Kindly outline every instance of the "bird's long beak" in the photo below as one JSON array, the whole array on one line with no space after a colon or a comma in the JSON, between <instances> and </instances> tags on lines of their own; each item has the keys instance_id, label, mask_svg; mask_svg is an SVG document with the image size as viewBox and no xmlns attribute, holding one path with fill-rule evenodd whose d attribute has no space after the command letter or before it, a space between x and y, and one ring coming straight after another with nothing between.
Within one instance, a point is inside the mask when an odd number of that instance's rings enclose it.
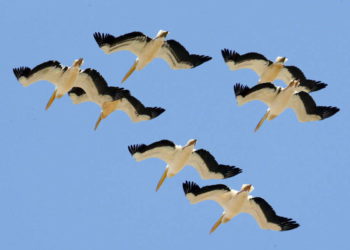
<instances>
[{"instance_id":1,"label":"bird's long beak","mask_svg":"<svg viewBox=\"0 0 350 250\"><path fill-rule=\"evenodd\" d=\"M129 70L124 77L121 82L123 83L123 82L127 80L130 75L134 72L138 63L138 61L137 59Z\"/></svg>"},{"instance_id":2,"label":"bird's long beak","mask_svg":"<svg viewBox=\"0 0 350 250\"><path fill-rule=\"evenodd\" d=\"M210 231L209 233L210 233L214 232L217 228L218 227L221 225L222 221L222 219L224 215L222 215L213 226Z\"/></svg>"},{"instance_id":3,"label":"bird's long beak","mask_svg":"<svg viewBox=\"0 0 350 250\"><path fill-rule=\"evenodd\" d=\"M98 127L103 118L103 113L102 111L95 125L94 129L95 131Z\"/></svg>"},{"instance_id":4,"label":"bird's long beak","mask_svg":"<svg viewBox=\"0 0 350 250\"><path fill-rule=\"evenodd\" d=\"M259 122L256 127L254 131L256 132L261 126L268 116L268 115L270 111L267 111L260 121Z\"/></svg>"},{"instance_id":5,"label":"bird's long beak","mask_svg":"<svg viewBox=\"0 0 350 250\"><path fill-rule=\"evenodd\" d=\"M57 90L56 88L49 100L45 108L47 111L49 109L56 97Z\"/></svg>"},{"instance_id":6,"label":"bird's long beak","mask_svg":"<svg viewBox=\"0 0 350 250\"><path fill-rule=\"evenodd\" d=\"M158 191L165 179L167 175L168 169L167 167L165 170L165 171L162 176L158 183L156 189L156 193Z\"/></svg>"}]
</instances>

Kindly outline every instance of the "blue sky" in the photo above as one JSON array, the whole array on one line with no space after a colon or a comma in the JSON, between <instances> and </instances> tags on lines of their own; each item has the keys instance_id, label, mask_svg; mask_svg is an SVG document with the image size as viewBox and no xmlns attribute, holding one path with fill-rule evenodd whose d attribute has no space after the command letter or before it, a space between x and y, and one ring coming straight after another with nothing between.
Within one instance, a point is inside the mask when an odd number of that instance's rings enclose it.
<instances>
[{"instance_id":1,"label":"blue sky","mask_svg":"<svg viewBox=\"0 0 350 250\"><path fill-rule=\"evenodd\" d=\"M1 113L0 204L0 249L12 250L129 249L242 249L345 249L347 245L350 205L348 200L349 180L349 89L348 74L350 67L349 47L350 37L349 3L344 1L208 1L199 3L194 1L125 1L14 1L0 2L2 35L0 74L2 78ZM236 82L253 86L259 78L251 70L229 71L219 51L224 48L234 49L241 53L256 51L273 60L278 56L288 56L287 65L295 65L302 69L308 78L328 82L328 87L312 95L319 105L336 106L342 110L334 116L321 122L299 123L290 109L274 120L265 122L256 134L253 129L266 110L264 103L254 102L237 107L232 88ZM100 111L99 107L91 102L74 106L67 96L55 101L47 112L44 108L54 88L48 82L40 82L24 89L11 72L14 67L25 66L33 67L47 60L57 60L66 65L72 65L73 59L84 57L83 68L93 67L102 74L110 85L125 87L146 105L163 107L167 110L155 120L133 124L123 112L115 112L102 122L96 132L92 129ZM251 183L256 188L251 195L264 197L280 215L293 218L301 224L300 228L287 232L261 231L252 216L241 214L209 236L209 229L222 213L222 208L211 200L191 206L183 194L181 183L186 180L196 181L200 186L222 183L238 190L243 183ZM119 35L138 30L152 37L161 29L169 30L168 38L181 42L190 52L212 56L212 60L194 69L173 71L163 60L155 60L144 69L136 72L121 86L120 81L134 61L135 56L127 51L106 55L99 49L92 36L95 31ZM190 138L198 139L196 147L208 149L220 163L235 165L243 169L243 174L224 180L202 180L193 168L187 167L175 177L167 180L156 194L155 186L164 170L165 162L155 159L136 163L127 150L128 144L148 143L167 138L183 145Z\"/></svg>"}]
</instances>

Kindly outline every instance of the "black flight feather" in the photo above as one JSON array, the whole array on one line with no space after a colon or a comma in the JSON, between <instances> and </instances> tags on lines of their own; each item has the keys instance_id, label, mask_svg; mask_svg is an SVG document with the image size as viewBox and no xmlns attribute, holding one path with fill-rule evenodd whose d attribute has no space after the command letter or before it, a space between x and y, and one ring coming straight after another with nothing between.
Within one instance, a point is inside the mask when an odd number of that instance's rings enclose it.
<instances>
[{"instance_id":1,"label":"black flight feather","mask_svg":"<svg viewBox=\"0 0 350 250\"><path fill-rule=\"evenodd\" d=\"M148 37L141 32L133 32L129 33L116 37L113 36L113 35L97 32L96 31L93 35L99 47L101 47L106 44L113 46L116 44L124 42L129 40L133 40L134 39L143 41L148 42L153 39Z\"/></svg>"},{"instance_id":2,"label":"black flight feather","mask_svg":"<svg viewBox=\"0 0 350 250\"><path fill-rule=\"evenodd\" d=\"M223 49L221 52L225 62L232 61L235 63L238 63L249 60L263 60L268 62L268 64L269 64L273 63L270 61L264 56L258 53L253 52L247 53L242 55L234 51L227 49Z\"/></svg>"},{"instance_id":3,"label":"black flight feather","mask_svg":"<svg viewBox=\"0 0 350 250\"><path fill-rule=\"evenodd\" d=\"M223 175L223 178L227 178L232 177L242 172L242 170L241 169L234 166L224 165L218 164L218 163L215 159L208 151L203 149L199 149L194 152L192 152L198 154L203 161L204 161L208 168L210 172L217 173L219 173Z\"/></svg>"},{"instance_id":4,"label":"black flight feather","mask_svg":"<svg viewBox=\"0 0 350 250\"><path fill-rule=\"evenodd\" d=\"M175 144L171 141L167 140L161 140L148 145L142 144L137 144L128 146L128 149L129 151L132 155L136 153L143 153L149 150L151 150L158 147L170 147L175 148Z\"/></svg>"},{"instance_id":5,"label":"black flight feather","mask_svg":"<svg viewBox=\"0 0 350 250\"><path fill-rule=\"evenodd\" d=\"M45 62L38 65L32 69L31 69L28 67L24 67L14 68L13 71L17 79L18 79L23 76L27 78L41 70L46 68L49 67L54 67L61 68L62 70L62 65L57 61L51 60L46 62Z\"/></svg>"},{"instance_id":6,"label":"black flight feather","mask_svg":"<svg viewBox=\"0 0 350 250\"><path fill-rule=\"evenodd\" d=\"M278 216L272 207L262 198L258 197L251 198L251 200L252 200L259 205L266 218L268 222L276 224L280 226L281 227L281 231L285 231L293 229L299 227L299 224L293 220L289 218Z\"/></svg>"},{"instance_id":7,"label":"black flight feather","mask_svg":"<svg viewBox=\"0 0 350 250\"><path fill-rule=\"evenodd\" d=\"M298 67L294 66L284 66L295 79L300 81L300 86L307 88L309 91L310 92L316 91L324 88L328 85L320 81L310 80L306 78L304 74Z\"/></svg>"},{"instance_id":8,"label":"black flight feather","mask_svg":"<svg viewBox=\"0 0 350 250\"><path fill-rule=\"evenodd\" d=\"M183 183L183 189L186 196L189 193L191 193L196 196L204 193L216 190L223 190L229 192L230 190L230 188L225 185L221 184L220 184L205 186L201 188L195 183L193 182L187 181Z\"/></svg>"},{"instance_id":9,"label":"black flight feather","mask_svg":"<svg viewBox=\"0 0 350 250\"><path fill-rule=\"evenodd\" d=\"M316 106L316 104L312 97L307 93L303 91L296 94L297 95L298 95L304 104L305 109L306 113L312 115L312 114L317 115L321 117L321 120L325 119L333 115L339 111L340 109L336 107L326 106Z\"/></svg>"},{"instance_id":10,"label":"black flight feather","mask_svg":"<svg viewBox=\"0 0 350 250\"><path fill-rule=\"evenodd\" d=\"M176 59L178 63L182 63L180 62L186 63L194 67L201 65L203 63L212 59L211 57L202 55L191 54L178 42L174 40L167 40L164 46L167 46L174 52L172 53Z\"/></svg>"},{"instance_id":11,"label":"black flight feather","mask_svg":"<svg viewBox=\"0 0 350 250\"><path fill-rule=\"evenodd\" d=\"M239 83L236 83L234 86L234 90L236 97L239 96L245 97L246 96L254 92L264 88L271 88L276 90L276 86L271 83L264 83L253 86L255 87L250 88L247 86L243 85Z\"/></svg>"}]
</instances>

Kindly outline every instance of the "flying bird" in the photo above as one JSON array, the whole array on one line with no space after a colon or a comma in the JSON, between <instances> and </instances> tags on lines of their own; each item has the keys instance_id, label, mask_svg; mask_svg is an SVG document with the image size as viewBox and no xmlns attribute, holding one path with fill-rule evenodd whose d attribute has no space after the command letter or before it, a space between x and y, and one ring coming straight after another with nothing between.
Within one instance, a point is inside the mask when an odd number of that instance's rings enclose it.
<instances>
[{"instance_id":1,"label":"flying bird","mask_svg":"<svg viewBox=\"0 0 350 250\"><path fill-rule=\"evenodd\" d=\"M172 141L166 140L157 141L149 145L142 144L136 145L132 145L128 147L130 153L138 162L150 158L159 158L167 163L166 168L157 186L156 190L157 192L165 179L174 176L179 172L187 165L193 166L199 173L202 179L222 179L232 177L242 172L242 170L234 166L223 165L219 164L209 152L203 149L195 150L194 147L197 140L192 139L187 142L188 143L184 146L175 145Z\"/></svg>"},{"instance_id":2,"label":"flying bird","mask_svg":"<svg viewBox=\"0 0 350 250\"><path fill-rule=\"evenodd\" d=\"M244 54L240 54L235 51L232 51L224 48L221 52L227 66L232 70L236 70L244 68L248 68L254 70L258 74L260 78L258 83L272 82L275 80L281 80L288 84L293 80L299 80L300 84L297 90L300 91L311 92L319 90L324 88L328 85L319 81L307 79L303 73L300 69L294 66L286 66L283 64L287 61L287 57L277 57L275 62L270 61L262 55L258 53L253 52Z\"/></svg>"},{"instance_id":3,"label":"flying bird","mask_svg":"<svg viewBox=\"0 0 350 250\"><path fill-rule=\"evenodd\" d=\"M289 218L278 216L274 210L263 198L257 197L252 197L249 193L253 191L254 187L249 184L243 184L241 190L239 191L231 189L225 185L221 184L206 186L200 188L196 183L187 181L183 183L183 189L186 196L192 205L193 204L206 200L214 200L225 209L219 220L212 226L210 233L214 232L219 225L229 221L240 213L247 213L253 216L262 230L263 229L268 229L278 231L285 231L294 229L300 226L299 224L293 220Z\"/></svg>"},{"instance_id":4,"label":"flying bird","mask_svg":"<svg viewBox=\"0 0 350 250\"><path fill-rule=\"evenodd\" d=\"M130 118L134 122L138 122L152 119L158 116L166 110L158 107L146 107L137 99L131 95L129 91L122 88L114 87L109 87L106 81L98 71L89 68L81 71L76 81L76 87L72 88L68 93L74 104L90 101L95 103L101 107L101 113L95 125L95 130L96 130L100 122L116 110L124 111Z\"/></svg>"},{"instance_id":5,"label":"flying bird","mask_svg":"<svg viewBox=\"0 0 350 250\"><path fill-rule=\"evenodd\" d=\"M286 88L277 87L271 83L265 83L259 84L251 88L238 83L234 85L234 91L236 96L237 102L239 106L254 100L260 100L269 106L265 114L254 130L257 131L265 120L271 120L278 116L287 108L292 108L296 114L299 121L302 122L322 120L327 118L333 115L339 111L340 108L328 106L317 106L312 97L304 91L298 92L297 89L299 85L299 81L293 79Z\"/></svg>"},{"instance_id":6,"label":"flying bird","mask_svg":"<svg viewBox=\"0 0 350 250\"><path fill-rule=\"evenodd\" d=\"M81 58L74 61L73 66L69 67L61 65L58 61L51 60L38 65L32 69L28 67L24 67L14 68L13 71L16 77L20 83L24 86L28 86L35 82L39 81L44 80L48 81L55 85L55 89L46 106L46 110L48 109L56 98L60 98L64 95L73 87L80 70L80 66L84 63L82 58Z\"/></svg>"},{"instance_id":7,"label":"flying bird","mask_svg":"<svg viewBox=\"0 0 350 250\"><path fill-rule=\"evenodd\" d=\"M136 60L130 69L122 80L123 83L135 70L141 70L155 58L162 58L168 63L171 68L176 69L186 69L193 68L211 59L211 57L201 55L191 54L178 42L174 40L164 40L168 34L168 31L160 30L153 39L140 32L133 32L125 34L121 36L115 37L113 35L96 32L94 35L95 40L101 49L107 54L109 54L123 50L129 50L137 56Z\"/></svg>"}]
</instances>

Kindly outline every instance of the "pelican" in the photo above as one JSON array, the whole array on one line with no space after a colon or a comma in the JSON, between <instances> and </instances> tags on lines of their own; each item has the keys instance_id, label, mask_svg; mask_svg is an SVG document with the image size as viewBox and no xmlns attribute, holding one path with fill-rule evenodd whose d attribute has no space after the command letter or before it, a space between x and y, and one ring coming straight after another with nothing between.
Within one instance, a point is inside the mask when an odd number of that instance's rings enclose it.
<instances>
[{"instance_id":1,"label":"pelican","mask_svg":"<svg viewBox=\"0 0 350 250\"><path fill-rule=\"evenodd\" d=\"M253 191L254 187L249 184L243 184L241 190L239 191L231 189L225 185L221 184L206 186L200 188L196 183L187 181L183 183L183 189L186 196L192 205L193 204L206 200L213 200L217 202L224 208L224 212L219 219L213 226L210 231L210 233L214 232L219 225L229 221L240 213L247 213L253 216L262 230L263 229L268 229L278 231L285 231L294 229L300 226L299 224L293 220L289 218L278 216L274 210L263 198L257 197L252 197L249 193Z\"/></svg>"},{"instance_id":2,"label":"pelican","mask_svg":"<svg viewBox=\"0 0 350 250\"><path fill-rule=\"evenodd\" d=\"M95 40L101 49L107 54L109 54L123 50L129 50L137 56L136 60L130 69L122 80L123 83L135 70L141 70L155 58L159 57L165 60L172 69L186 69L193 68L211 59L209 56L190 54L181 44L174 40L165 40L165 39L169 32L161 29L153 39L140 32L133 32L125 34L121 36L115 37L113 35L96 32L94 35Z\"/></svg>"},{"instance_id":3,"label":"pelican","mask_svg":"<svg viewBox=\"0 0 350 250\"><path fill-rule=\"evenodd\" d=\"M300 84L297 91L313 92L324 88L328 85L319 81L306 79L306 78L302 71L298 68L294 66L286 66L283 64L287 61L287 57L277 57L274 63L267 59L261 54L252 52L241 55L235 51L231 51L227 49L222 49L222 55L228 67L232 70L236 70L244 68L248 68L254 70L258 74L260 78L258 83L272 82L277 79L277 80L281 80L288 84L293 80L299 80Z\"/></svg>"},{"instance_id":4,"label":"pelican","mask_svg":"<svg viewBox=\"0 0 350 250\"><path fill-rule=\"evenodd\" d=\"M203 149L195 150L194 147L197 141L194 139L190 139L185 146L175 145L172 141L166 140L157 141L149 145L142 144L138 145L132 145L128 147L130 153L138 162L150 158L159 158L167 163L166 168L156 188L157 192L165 179L174 176L179 172L187 165L193 166L199 173L202 179L220 179L232 177L242 172L242 170L234 166L231 166L218 164L214 157L207 151Z\"/></svg>"},{"instance_id":5,"label":"pelican","mask_svg":"<svg viewBox=\"0 0 350 250\"><path fill-rule=\"evenodd\" d=\"M76 81L76 87L72 88L68 93L74 104L78 104L83 102L90 101L97 104L102 108L101 113L95 125L95 131L99 125L99 123L117 109L125 112L130 117L133 122L138 122L152 119L158 116L166 110L158 107L146 107L137 99L131 95L129 91L122 88L114 87L109 87L107 83L100 73L93 69L86 69L81 71Z\"/></svg>"},{"instance_id":6,"label":"pelican","mask_svg":"<svg viewBox=\"0 0 350 250\"><path fill-rule=\"evenodd\" d=\"M20 83L24 86L28 86L35 82L43 80L49 81L55 85L55 89L46 106L46 110L48 109L56 98L60 98L64 95L73 87L80 70L80 67L83 63L83 59L81 58L74 61L71 67L64 66L59 63L61 62L51 60L38 65L32 69L25 67L14 68L13 71L16 77Z\"/></svg>"},{"instance_id":7,"label":"pelican","mask_svg":"<svg viewBox=\"0 0 350 250\"><path fill-rule=\"evenodd\" d=\"M271 83L264 83L257 85L252 88L239 84L234 85L234 90L238 105L242 105L250 101L259 100L267 104L269 107L265 114L254 130L257 131L265 120L271 120L278 116L287 108L292 108L296 114L299 121L302 122L322 120L327 118L333 115L339 111L339 108L327 106L316 106L316 104L312 98L308 93L302 91L298 93L297 89L299 85L299 81L293 79L286 88L277 87Z\"/></svg>"}]
</instances>

